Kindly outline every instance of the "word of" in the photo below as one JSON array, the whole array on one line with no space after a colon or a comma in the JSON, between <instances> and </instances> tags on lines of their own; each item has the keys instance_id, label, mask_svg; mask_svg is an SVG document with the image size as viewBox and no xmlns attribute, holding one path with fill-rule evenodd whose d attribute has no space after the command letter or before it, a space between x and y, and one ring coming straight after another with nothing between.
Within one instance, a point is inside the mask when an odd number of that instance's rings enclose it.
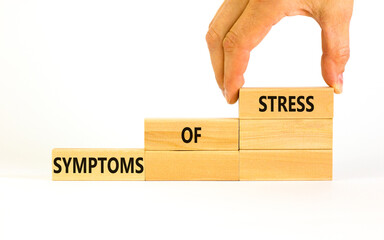
<instances>
[{"instance_id":1,"label":"word of","mask_svg":"<svg viewBox=\"0 0 384 240\"><path fill-rule=\"evenodd\" d=\"M188 127L186 127L182 130L181 135L181 137L184 143L190 143L194 137L194 142L197 143L198 136L199 137L201 137L201 134L198 133L199 130L200 132L202 128L200 127L195 127L194 130L194 135L192 129ZM189 133L189 137L187 139L185 136L186 134L184 133L188 132Z\"/></svg>"}]
</instances>

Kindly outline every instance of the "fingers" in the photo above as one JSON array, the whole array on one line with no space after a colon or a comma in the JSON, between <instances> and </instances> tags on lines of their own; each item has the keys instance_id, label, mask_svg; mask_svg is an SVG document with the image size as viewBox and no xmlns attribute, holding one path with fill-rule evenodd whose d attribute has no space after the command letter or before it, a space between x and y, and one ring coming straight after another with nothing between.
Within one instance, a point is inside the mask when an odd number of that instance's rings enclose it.
<instances>
[{"instance_id":1,"label":"fingers","mask_svg":"<svg viewBox=\"0 0 384 240\"><path fill-rule=\"evenodd\" d=\"M320 24L322 28L322 46L323 52L321 64L322 66L322 74L324 79L329 86L334 88L334 93L341 93L343 88L343 74L345 67L350 55L349 42L349 29L350 15L336 14L332 14L332 16L324 19L324 24Z\"/></svg>"},{"instance_id":2,"label":"fingers","mask_svg":"<svg viewBox=\"0 0 384 240\"><path fill-rule=\"evenodd\" d=\"M223 42L224 56L224 94L228 103L232 104L236 102L238 98L239 89L244 85L244 79L243 75L247 67L250 55L250 51L259 44L274 24L278 22L282 17L279 12L273 9L278 9L277 7L273 8L264 4L255 4L250 1L243 13L227 34Z\"/></svg>"},{"instance_id":3,"label":"fingers","mask_svg":"<svg viewBox=\"0 0 384 240\"><path fill-rule=\"evenodd\" d=\"M212 64L215 74L216 80L221 90L224 90L224 64L223 39L244 10L249 0L226 0L222 5L216 14L210 25L206 38L210 54Z\"/></svg>"},{"instance_id":4,"label":"fingers","mask_svg":"<svg viewBox=\"0 0 384 240\"><path fill-rule=\"evenodd\" d=\"M300 1L271 1L235 0L226 0L217 13L211 23L206 38L216 79L219 86L222 89L228 103L233 103L237 102L239 89L243 86L244 82L243 74L245 73L248 63L250 55L250 51L259 44L275 23L285 16L290 16L300 14L314 17L319 23L322 29L322 47L323 51L322 62L322 74L324 79L328 85L334 88L335 93L341 93L343 85L343 73L347 62L349 58L349 24L352 13L353 0L316 2L318 4L307 5Z\"/></svg>"}]
</instances>

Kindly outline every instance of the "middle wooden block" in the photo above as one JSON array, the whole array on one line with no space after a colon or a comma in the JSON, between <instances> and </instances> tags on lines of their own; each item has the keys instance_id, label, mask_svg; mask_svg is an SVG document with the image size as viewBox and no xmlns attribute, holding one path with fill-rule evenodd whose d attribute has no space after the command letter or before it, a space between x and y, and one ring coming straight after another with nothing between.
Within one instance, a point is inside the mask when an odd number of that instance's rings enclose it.
<instances>
[{"instance_id":1,"label":"middle wooden block","mask_svg":"<svg viewBox=\"0 0 384 240\"><path fill-rule=\"evenodd\" d=\"M226 150L238 150L239 120L237 119L145 119L145 150Z\"/></svg>"}]
</instances>

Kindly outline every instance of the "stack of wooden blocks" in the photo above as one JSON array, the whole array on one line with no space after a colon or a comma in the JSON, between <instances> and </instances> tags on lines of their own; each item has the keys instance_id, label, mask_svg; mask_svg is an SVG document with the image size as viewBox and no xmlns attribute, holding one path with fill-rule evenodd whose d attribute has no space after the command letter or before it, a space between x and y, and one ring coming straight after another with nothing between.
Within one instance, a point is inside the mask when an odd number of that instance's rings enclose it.
<instances>
[{"instance_id":1,"label":"stack of wooden blocks","mask_svg":"<svg viewBox=\"0 0 384 240\"><path fill-rule=\"evenodd\" d=\"M54 149L52 154L53 162L53 180L224 180L228 181L239 180L332 180L332 146L333 88L244 88L240 90L239 103L239 119L145 119L145 149Z\"/></svg>"},{"instance_id":2,"label":"stack of wooden blocks","mask_svg":"<svg viewBox=\"0 0 384 240\"><path fill-rule=\"evenodd\" d=\"M240 123L240 180L332 180L333 107L333 88L285 88L279 89L269 88L243 89L240 93L239 111Z\"/></svg>"},{"instance_id":3,"label":"stack of wooden blocks","mask_svg":"<svg viewBox=\"0 0 384 240\"><path fill-rule=\"evenodd\" d=\"M146 170L146 180L239 180L238 142L239 127L237 119L147 119L145 122L145 148Z\"/></svg>"}]
</instances>

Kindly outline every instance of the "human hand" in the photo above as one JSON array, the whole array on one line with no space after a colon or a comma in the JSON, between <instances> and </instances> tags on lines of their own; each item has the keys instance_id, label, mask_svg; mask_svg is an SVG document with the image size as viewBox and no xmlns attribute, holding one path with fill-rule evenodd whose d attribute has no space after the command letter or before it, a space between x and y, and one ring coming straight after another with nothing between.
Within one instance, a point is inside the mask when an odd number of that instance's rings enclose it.
<instances>
[{"instance_id":1,"label":"human hand","mask_svg":"<svg viewBox=\"0 0 384 240\"><path fill-rule=\"evenodd\" d=\"M349 58L349 25L352 14L353 6L353 0L225 0L210 24L206 39L210 53L211 60L217 82L225 97L228 103L235 103L238 98L239 89L244 85L244 79L243 75L247 67L250 55L250 51L259 44L273 26L286 16L302 15L314 18L319 24L322 29L322 47L323 53L321 63L322 71L322 75L326 83L333 88L335 93L341 93L343 85L343 73L347 62Z\"/></svg>"}]
</instances>

